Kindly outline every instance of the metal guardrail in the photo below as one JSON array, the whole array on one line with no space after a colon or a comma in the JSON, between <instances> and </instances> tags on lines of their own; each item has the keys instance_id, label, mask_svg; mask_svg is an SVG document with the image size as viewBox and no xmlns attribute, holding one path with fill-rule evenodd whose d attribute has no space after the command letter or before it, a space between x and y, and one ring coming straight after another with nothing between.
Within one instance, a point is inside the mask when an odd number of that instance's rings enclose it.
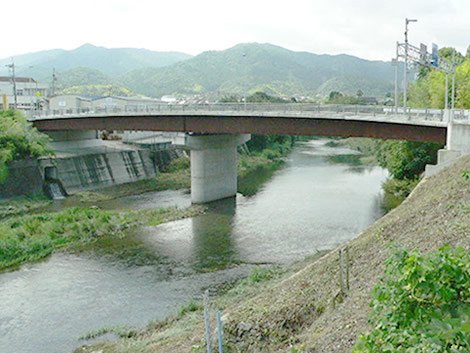
<instances>
[{"instance_id":1,"label":"metal guardrail","mask_svg":"<svg viewBox=\"0 0 470 353\"><path fill-rule=\"evenodd\" d=\"M320 115L325 118L330 115L351 116L383 116L398 116L405 117L409 120L434 121L443 122L445 117L444 110L436 109L395 108L390 106L368 105L355 105L303 103L215 103L211 104L150 104L128 105L120 107L110 106L101 106L89 108L31 111L30 120L53 118L84 116L82 117L104 116L113 114L124 115L146 115L170 113L175 115L179 112L216 113L229 112L234 115L238 112L254 113L258 114L276 112L292 115L298 114L305 115ZM470 122L470 110L452 110L454 120Z\"/></svg>"}]
</instances>

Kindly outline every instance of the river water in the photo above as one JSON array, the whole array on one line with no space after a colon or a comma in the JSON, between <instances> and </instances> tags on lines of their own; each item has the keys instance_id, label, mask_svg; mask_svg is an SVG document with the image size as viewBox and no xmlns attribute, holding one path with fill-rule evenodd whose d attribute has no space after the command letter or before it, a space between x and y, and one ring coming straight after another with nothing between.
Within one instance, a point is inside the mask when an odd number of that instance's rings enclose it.
<instances>
[{"instance_id":1,"label":"river water","mask_svg":"<svg viewBox=\"0 0 470 353\"><path fill-rule=\"evenodd\" d=\"M275 263L284 264L299 260L320 250L333 248L353 237L383 215L381 185L388 175L383 168L358 165L355 153L349 149L328 147L324 139L298 143L283 168L267 179L253 196L242 196L209 204L209 211L201 216L151 227L140 228L124 239L110 241L106 239L80 254L58 253L43 262L23 266L20 270L0 275L0 353L59 353L70 352L84 342L77 338L91 330L114 325L144 326L151 320L162 319L193 298L198 298L206 288L217 288L249 274L255 264ZM178 191L166 191L141 195L100 203L99 207L111 209L166 207L172 205L183 207L191 205L189 193ZM61 208L68 206L67 200L56 202L52 207ZM251 180L253 184L267 177L254 174Z\"/></svg>"}]
</instances>

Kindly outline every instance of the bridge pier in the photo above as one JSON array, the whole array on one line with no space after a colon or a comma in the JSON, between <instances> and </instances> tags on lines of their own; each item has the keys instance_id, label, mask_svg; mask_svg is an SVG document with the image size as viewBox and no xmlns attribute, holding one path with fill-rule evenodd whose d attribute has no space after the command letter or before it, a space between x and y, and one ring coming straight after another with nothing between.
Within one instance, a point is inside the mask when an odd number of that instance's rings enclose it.
<instances>
[{"instance_id":1,"label":"bridge pier","mask_svg":"<svg viewBox=\"0 0 470 353\"><path fill-rule=\"evenodd\" d=\"M238 159L237 150L237 146L246 142L252 137L247 134L231 135L233 134L187 135L185 139L185 146L191 150L191 199L193 203L203 203L222 199L236 195L237 191L237 165Z\"/></svg>"}]
</instances>

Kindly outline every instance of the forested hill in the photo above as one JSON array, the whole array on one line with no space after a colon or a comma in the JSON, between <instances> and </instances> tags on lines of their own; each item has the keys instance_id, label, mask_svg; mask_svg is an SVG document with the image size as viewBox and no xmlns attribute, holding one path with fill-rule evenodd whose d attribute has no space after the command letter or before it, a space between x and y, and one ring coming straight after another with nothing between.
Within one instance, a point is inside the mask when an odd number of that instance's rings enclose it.
<instances>
[{"instance_id":1,"label":"forested hill","mask_svg":"<svg viewBox=\"0 0 470 353\"><path fill-rule=\"evenodd\" d=\"M327 95L332 91L339 91L346 94L354 94L360 89L365 95L382 96L393 91L394 69L390 62L370 61L347 55L321 55L305 52L294 52L278 46L267 44L250 43L237 45L224 51L207 51L194 57L182 53L170 52L154 52L142 49L108 49L87 44L71 51L61 50L51 50L14 57L18 76L28 76L47 82L52 82L52 69L55 68L57 80L56 87L58 93L93 93L109 90L109 86L118 91L157 97L168 94L191 94L248 95L260 90L274 96ZM8 75L5 65L11 62L9 58L0 60L0 75Z\"/></svg>"},{"instance_id":2,"label":"forested hill","mask_svg":"<svg viewBox=\"0 0 470 353\"><path fill-rule=\"evenodd\" d=\"M356 93L359 88L367 95L382 96L392 91L394 69L390 63L379 61L370 61L347 55L320 55L304 52L295 52L274 45L252 43L250 44L241 44L223 51L207 51L193 58L162 68L147 68L133 71L121 77L121 82L132 90L151 96L160 96L164 94L189 94L211 92L217 92L221 94L249 94L259 90L269 94L279 96L327 94L332 90L340 90L345 93Z\"/></svg>"},{"instance_id":3,"label":"forested hill","mask_svg":"<svg viewBox=\"0 0 470 353\"><path fill-rule=\"evenodd\" d=\"M73 50L64 50L60 49L44 51L16 56L14 59L17 66L17 74L20 76L29 76L37 79L41 79L51 75L53 67L59 72L79 67L86 67L101 70L104 74L114 77L118 76L133 70L145 67L159 67L173 64L179 61L192 57L187 54L176 52L157 52L144 49L126 48L120 48L110 49L89 44L86 44ZM5 65L11 63L11 58L0 59L0 75L6 75L6 70Z\"/></svg>"}]
</instances>

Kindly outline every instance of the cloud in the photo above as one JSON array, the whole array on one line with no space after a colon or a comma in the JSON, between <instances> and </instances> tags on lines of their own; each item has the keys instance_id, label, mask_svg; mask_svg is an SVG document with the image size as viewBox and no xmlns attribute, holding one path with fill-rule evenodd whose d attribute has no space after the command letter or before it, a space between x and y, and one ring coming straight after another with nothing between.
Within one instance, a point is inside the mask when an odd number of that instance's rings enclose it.
<instances>
[{"instance_id":1,"label":"cloud","mask_svg":"<svg viewBox=\"0 0 470 353\"><path fill-rule=\"evenodd\" d=\"M2 22L3 28L14 28L14 35L3 37L0 49L0 58L23 53L54 48L72 49L86 42L108 47L139 47L162 51L174 50L197 54L205 50L221 50L242 42L269 42L294 50L333 54L346 53L370 59L389 60L394 54L396 40L403 41L405 17L417 18L418 22L410 25L410 40L415 44L437 42L442 46L455 46L462 52L468 45L470 6L469 0L398 0L394 1L374 0L294 0L281 2L262 0L240 0L236 1L204 0L195 1L179 0L157 2L153 0L83 0L76 6L61 0L47 0L39 1L25 0L21 2L7 2L5 13L22 13L20 22L17 16L4 16Z\"/></svg>"}]
</instances>

